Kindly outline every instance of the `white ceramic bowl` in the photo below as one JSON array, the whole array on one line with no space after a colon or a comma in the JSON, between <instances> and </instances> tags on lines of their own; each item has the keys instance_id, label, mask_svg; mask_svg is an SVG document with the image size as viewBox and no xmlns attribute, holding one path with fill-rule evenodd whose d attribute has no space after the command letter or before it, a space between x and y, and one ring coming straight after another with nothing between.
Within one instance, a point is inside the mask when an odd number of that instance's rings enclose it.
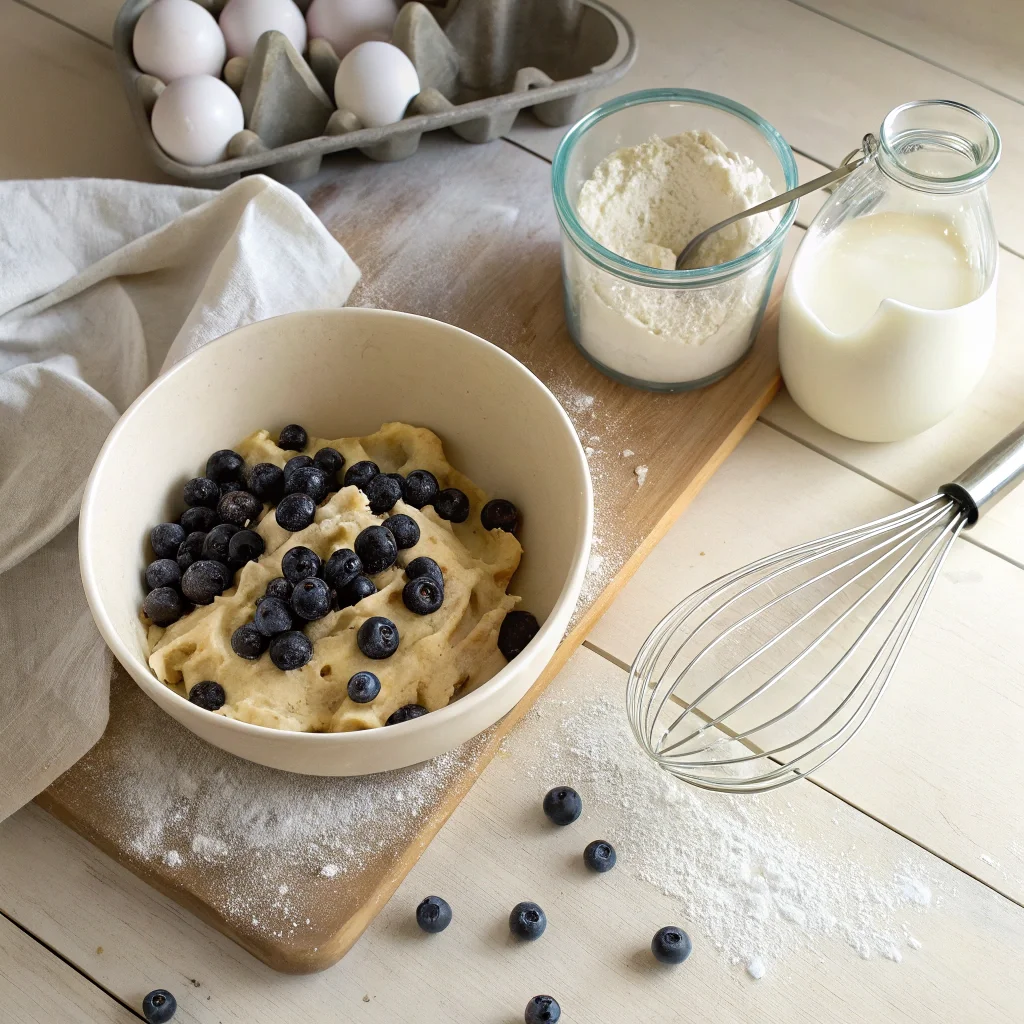
<instances>
[{"instance_id":1,"label":"white ceramic bowl","mask_svg":"<svg viewBox=\"0 0 1024 1024\"><path fill-rule=\"evenodd\" d=\"M85 590L99 630L121 664L156 703L201 738L240 757L281 769L316 775L358 775L405 767L453 749L500 719L525 695L555 651L569 621L585 575L592 531L592 490L586 459L569 419L546 387L514 358L472 334L434 320L396 312L353 308L292 314L243 327L205 346L155 381L120 418L100 452L85 490L80 523L80 564ZM234 444L255 429L299 421L318 437L361 436L394 419L429 427L442 438L449 461L490 494L511 498L523 511L523 561L511 588L543 625L527 648L483 686L443 709L401 725L351 733L311 734L275 730L236 721L199 709L160 682L147 666L140 612L146 541L151 526L178 514L181 483L199 472L210 452Z\"/></svg>"}]
</instances>

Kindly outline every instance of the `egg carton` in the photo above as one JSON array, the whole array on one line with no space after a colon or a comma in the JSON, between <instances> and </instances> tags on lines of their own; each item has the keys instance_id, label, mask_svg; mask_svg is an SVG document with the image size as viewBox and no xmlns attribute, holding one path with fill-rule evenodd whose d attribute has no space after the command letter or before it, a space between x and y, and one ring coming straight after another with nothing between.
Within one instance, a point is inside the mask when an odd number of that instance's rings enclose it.
<instances>
[{"instance_id":1,"label":"egg carton","mask_svg":"<svg viewBox=\"0 0 1024 1024\"><path fill-rule=\"evenodd\" d=\"M172 158L156 143L148 116L164 84L137 68L132 55L132 38L137 19L152 0L127 0L116 17L113 36L115 58L139 132L154 163L167 173L190 184L219 188L244 175L258 170L286 183L316 175L324 155L354 148L375 161L403 160L416 152L423 133L449 127L467 142L485 144L509 132L519 111L529 107L542 124L555 126L573 123L589 108L591 94L621 78L634 61L637 47L634 31L622 16L598 0L442 0L432 3L406 2L401 7L391 40L410 57L419 75L421 88L401 122L367 129L347 110L333 110L320 134L272 145L249 128L251 111L261 102L292 135L301 130L302 77L324 103L317 81L333 105L333 81L339 60L325 39L311 39L305 56L300 56L279 32L264 33L248 63L237 58L225 64L224 79L241 94L248 128L231 139L227 159L208 166L190 166ZM216 15L224 0L196 0ZM260 75L248 74L252 62L257 62ZM311 0L297 0L303 12ZM264 137L274 133L261 127Z\"/></svg>"}]
</instances>

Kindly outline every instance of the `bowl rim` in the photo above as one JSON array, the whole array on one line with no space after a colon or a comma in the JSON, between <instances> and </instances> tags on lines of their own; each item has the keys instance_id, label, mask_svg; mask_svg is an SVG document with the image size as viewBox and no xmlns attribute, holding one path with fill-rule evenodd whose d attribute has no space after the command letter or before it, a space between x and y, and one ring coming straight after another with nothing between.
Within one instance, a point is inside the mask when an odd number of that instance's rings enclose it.
<instances>
[{"instance_id":1,"label":"bowl rim","mask_svg":"<svg viewBox=\"0 0 1024 1024\"><path fill-rule=\"evenodd\" d=\"M428 715L392 726L342 732L315 733L277 729L217 715L195 706L156 677L149 665L123 642L108 613L93 574L93 557L87 542L98 505L99 476L119 438L128 428L134 415L154 391L163 387L188 364L207 355L212 346L271 322L315 318L357 318L425 322L462 336L469 344L484 346L514 373L528 379L549 398L569 435L583 476L584 498L582 541L553 607L533 641L539 650L552 632L563 629L576 604L566 610L565 603L574 590L578 598L586 572L593 531L593 487L586 456L570 418L548 387L526 366L498 346L462 328L426 316L398 311L358 307L340 307L296 311L242 325L204 344L155 378L122 413L102 445L91 470L82 497L78 534L80 574L90 611L104 642L137 683L152 696L157 693L181 702L183 713L211 716L196 720L210 723L219 719L219 727L258 740L325 745L348 744L354 747L392 741L384 737L404 736L411 739L469 714L505 684L515 668L515 661L506 663L497 673L473 691Z\"/></svg>"}]
</instances>

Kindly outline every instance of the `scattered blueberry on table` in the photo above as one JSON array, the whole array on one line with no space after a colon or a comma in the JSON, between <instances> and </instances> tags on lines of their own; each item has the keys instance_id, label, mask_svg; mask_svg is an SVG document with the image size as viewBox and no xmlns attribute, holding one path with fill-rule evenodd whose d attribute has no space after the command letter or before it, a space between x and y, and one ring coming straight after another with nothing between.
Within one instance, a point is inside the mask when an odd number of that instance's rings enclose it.
<instances>
[{"instance_id":1,"label":"scattered blueberry on table","mask_svg":"<svg viewBox=\"0 0 1024 1024\"><path fill-rule=\"evenodd\" d=\"M518 938L528 941L533 941L541 937L547 927L547 918L541 907L534 902L521 902L512 909L509 919L509 928L512 935Z\"/></svg>"},{"instance_id":2,"label":"scattered blueberry on table","mask_svg":"<svg viewBox=\"0 0 1024 1024\"><path fill-rule=\"evenodd\" d=\"M175 998L168 990L158 989L147 994L143 1000L142 1009L143 1015L148 1024L167 1024L175 1014L177 1006Z\"/></svg>"},{"instance_id":3,"label":"scattered blueberry on table","mask_svg":"<svg viewBox=\"0 0 1024 1024\"><path fill-rule=\"evenodd\" d=\"M576 821L582 812L582 800L577 791L569 787L561 786L551 789L544 797L542 806L545 814L553 823L559 826L566 826Z\"/></svg>"},{"instance_id":4,"label":"scattered blueberry on table","mask_svg":"<svg viewBox=\"0 0 1024 1024\"><path fill-rule=\"evenodd\" d=\"M616 864L617 856L614 847L605 840L595 840L587 845L584 851L583 858L586 866L597 873L604 873L611 870Z\"/></svg>"},{"instance_id":5,"label":"scattered blueberry on table","mask_svg":"<svg viewBox=\"0 0 1024 1024\"><path fill-rule=\"evenodd\" d=\"M559 1004L554 998L548 995L539 995L533 997L527 1005L524 1016L525 1024L554 1024L560 1019L561 1011Z\"/></svg>"},{"instance_id":6,"label":"scattered blueberry on table","mask_svg":"<svg viewBox=\"0 0 1024 1024\"><path fill-rule=\"evenodd\" d=\"M692 952L692 944L689 936L683 929L673 926L660 929L652 940L651 949L655 959L662 963L675 965L684 962Z\"/></svg>"},{"instance_id":7,"label":"scattered blueberry on table","mask_svg":"<svg viewBox=\"0 0 1024 1024\"><path fill-rule=\"evenodd\" d=\"M369 703L377 697L381 688L380 680L374 673L367 671L359 671L352 675L347 684L347 693L350 699L357 703Z\"/></svg>"},{"instance_id":8,"label":"scattered blueberry on table","mask_svg":"<svg viewBox=\"0 0 1024 1024\"><path fill-rule=\"evenodd\" d=\"M366 657L376 660L382 660L390 657L397 651L400 641L399 631L394 622L384 616L371 616L362 623L357 632L357 644L359 649Z\"/></svg>"},{"instance_id":9,"label":"scattered blueberry on table","mask_svg":"<svg viewBox=\"0 0 1024 1024\"><path fill-rule=\"evenodd\" d=\"M421 901L416 910L416 922L425 933L436 934L445 930L452 921L452 911L450 905L442 898L435 896L430 896Z\"/></svg>"},{"instance_id":10,"label":"scattered blueberry on table","mask_svg":"<svg viewBox=\"0 0 1024 1024\"><path fill-rule=\"evenodd\" d=\"M531 613L520 610L514 610L507 613L500 628L497 643L499 650L509 662L519 655L536 635L540 627L538 621Z\"/></svg>"},{"instance_id":11,"label":"scattered blueberry on table","mask_svg":"<svg viewBox=\"0 0 1024 1024\"><path fill-rule=\"evenodd\" d=\"M421 705L413 703L402 706L390 715L385 724L389 726L403 723L427 715L429 710Z\"/></svg>"}]
</instances>

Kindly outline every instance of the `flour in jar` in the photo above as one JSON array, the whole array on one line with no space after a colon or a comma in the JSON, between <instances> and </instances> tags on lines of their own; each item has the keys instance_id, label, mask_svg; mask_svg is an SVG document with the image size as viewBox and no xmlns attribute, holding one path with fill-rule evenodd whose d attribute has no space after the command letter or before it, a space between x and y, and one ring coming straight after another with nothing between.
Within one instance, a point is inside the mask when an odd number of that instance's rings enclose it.
<instances>
[{"instance_id":1,"label":"flour in jar","mask_svg":"<svg viewBox=\"0 0 1024 1024\"><path fill-rule=\"evenodd\" d=\"M768 257L737 277L702 287L649 287L627 281L598 268L573 249L566 258L574 262L572 297L579 314L579 343L597 362L614 371L642 381L667 384L699 381L725 370L741 358L753 337L775 261ZM580 191L576 212L587 231L597 242L626 259L655 269L672 270L681 247L704 228L776 195L769 177L750 158L729 150L717 136L705 131L689 131L668 138L652 137L648 142L614 151L597 166ZM710 237L701 250L700 265L712 266L733 260L760 244L774 230L781 212L774 211L742 220Z\"/></svg>"}]
</instances>

